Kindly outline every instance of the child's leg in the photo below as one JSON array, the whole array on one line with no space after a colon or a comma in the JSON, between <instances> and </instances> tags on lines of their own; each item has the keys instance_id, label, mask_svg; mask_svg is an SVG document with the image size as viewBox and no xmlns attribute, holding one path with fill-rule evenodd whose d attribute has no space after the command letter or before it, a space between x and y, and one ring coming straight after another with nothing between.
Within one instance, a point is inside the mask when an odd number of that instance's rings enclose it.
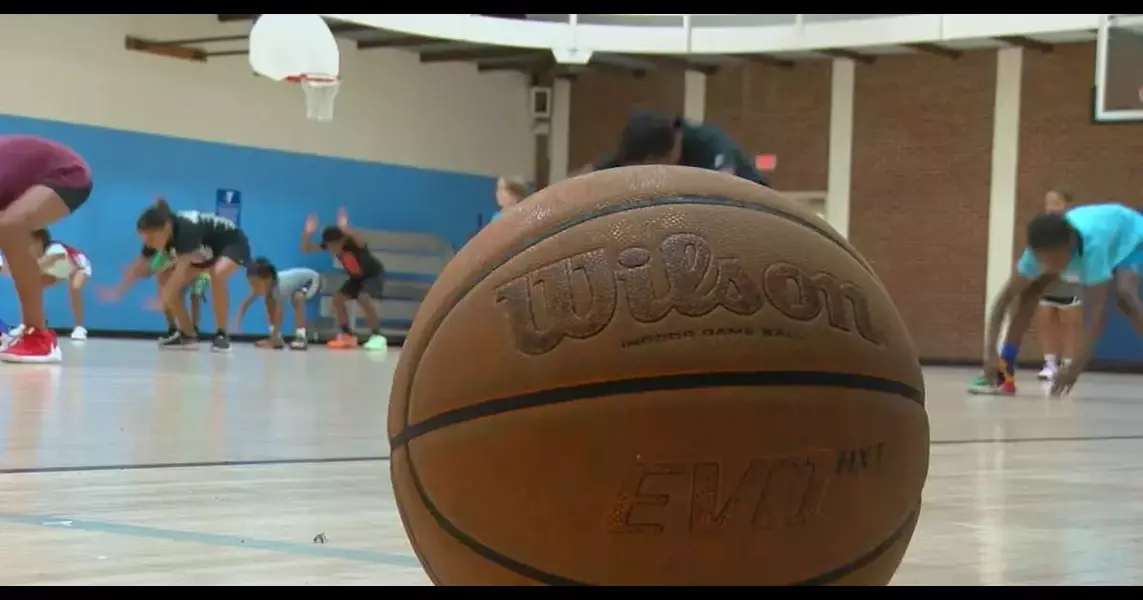
<instances>
[{"instance_id":1,"label":"child's leg","mask_svg":"<svg viewBox=\"0 0 1143 600\"><path fill-rule=\"evenodd\" d=\"M52 275L44 273L41 273L40 278L41 285L43 290L46 290L58 284L61 280ZM45 315L45 328L51 327ZM23 324L22 327L27 328Z\"/></svg>"},{"instance_id":2,"label":"child's leg","mask_svg":"<svg viewBox=\"0 0 1143 600\"><path fill-rule=\"evenodd\" d=\"M381 332L381 322L378 311L369 294L364 293L358 298L371 330L371 336L364 346L368 350L387 350L388 342ZM377 293L379 301L381 297L384 280L384 272L369 280L371 290Z\"/></svg>"},{"instance_id":3,"label":"child's leg","mask_svg":"<svg viewBox=\"0 0 1143 600\"><path fill-rule=\"evenodd\" d=\"M298 336L305 337L306 323L306 306L307 298L304 292L294 294L292 303L294 311L294 327L295 331Z\"/></svg>"},{"instance_id":4,"label":"child's leg","mask_svg":"<svg viewBox=\"0 0 1143 600\"><path fill-rule=\"evenodd\" d=\"M178 332L178 326L173 312L168 307L164 306L162 310L168 326L167 338ZM160 294L163 287L170 278L171 274L171 270L155 271L155 276L156 284Z\"/></svg>"},{"instance_id":5,"label":"child's leg","mask_svg":"<svg viewBox=\"0 0 1143 600\"><path fill-rule=\"evenodd\" d=\"M307 324L306 308L307 302L317 295L319 288L319 284L314 282L293 294L291 302L294 310L294 325L295 333L294 338L290 343L291 348L298 350L305 350L308 346L308 336L306 328Z\"/></svg>"},{"instance_id":6,"label":"child's leg","mask_svg":"<svg viewBox=\"0 0 1143 600\"><path fill-rule=\"evenodd\" d=\"M235 274L241 267L240 262L234 258L227 256L225 250L214 263L209 272L211 282L210 286L212 297L212 308L215 317L217 330L212 349L216 351L227 351L230 347L229 337L226 330L229 318L229 278Z\"/></svg>"},{"instance_id":7,"label":"child's leg","mask_svg":"<svg viewBox=\"0 0 1143 600\"><path fill-rule=\"evenodd\" d=\"M71 336L73 340L81 341L87 339L87 333L85 327L85 310L83 292L85 286L89 279L89 272L85 269L79 269L74 272L70 279L68 290L75 323L75 328Z\"/></svg>"},{"instance_id":8,"label":"child's leg","mask_svg":"<svg viewBox=\"0 0 1143 600\"><path fill-rule=\"evenodd\" d=\"M197 334L194 328L185 303L185 295L188 282L197 274L198 270L192 270L187 276L189 281L179 281L171 282L179 286L178 292L169 299L164 307L164 312L169 312L173 315L177 328L178 336L173 340L177 345L181 345L180 339L192 340L197 338ZM173 273L165 280L170 282Z\"/></svg>"},{"instance_id":9,"label":"child's leg","mask_svg":"<svg viewBox=\"0 0 1143 600\"><path fill-rule=\"evenodd\" d=\"M22 323L29 328L42 330L46 328L43 306L43 286L38 261L31 249L33 231L44 228L70 215L71 209L55 191L45 186L37 185L28 190L0 213L0 249L7 261L6 267L11 274L21 306Z\"/></svg>"},{"instance_id":10,"label":"child's leg","mask_svg":"<svg viewBox=\"0 0 1143 600\"><path fill-rule=\"evenodd\" d=\"M334 311L340 330L339 334L327 344L328 348L345 349L356 348L359 344L350 326L347 305L349 300L358 298L364 283L363 279L348 278L333 298Z\"/></svg>"},{"instance_id":11,"label":"child's leg","mask_svg":"<svg viewBox=\"0 0 1143 600\"><path fill-rule=\"evenodd\" d=\"M54 334L47 330L43 304L43 288L38 261L32 250L32 232L50 225L68 216L86 200L90 190L73 190L65 200L55 189L42 185L34 185L0 212L0 250L8 261L6 266L12 277L21 306L22 321L27 327L23 335L6 350L3 359L9 362L60 362L61 356Z\"/></svg>"},{"instance_id":12,"label":"child's leg","mask_svg":"<svg viewBox=\"0 0 1143 600\"><path fill-rule=\"evenodd\" d=\"M1116 303L1121 312L1125 315L1140 336L1143 336L1143 302L1139 297L1140 274L1131 269L1124 268L1115 270L1114 276Z\"/></svg>"},{"instance_id":13,"label":"child's leg","mask_svg":"<svg viewBox=\"0 0 1143 600\"><path fill-rule=\"evenodd\" d=\"M358 296L357 301L363 313L372 333L380 333L380 317L370 295L363 293Z\"/></svg>"},{"instance_id":14,"label":"child's leg","mask_svg":"<svg viewBox=\"0 0 1143 600\"><path fill-rule=\"evenodd\" d=\"M202 330L200 328L201 320L201 311L202 297L194 288L193 290L195 284L192 283L190 293L191 319L196 333Z\"/></svg>"},{"instance_id":15,"label":"child's leg","mask_svg":"<svg viewBox=\"0 0 1143 600\"><path fill-rule=\"evenodd\" d=\"M1083 326L1083 311L1082 304L1078 302L1072 306L1059 311L1061 323L1061 356L1063 366L1067 366L1076 355Z\"/></svg>"},{"instance_id":16,"label":"child's leg","mask_svg":"<svg viewBox=\"0 0 1143 600\"><path fill-rule=\"evenodd\" d=\"M1042 379L1048 379L1052 378L1059 365L1061 328L1058 307L1049 301L1042 299L1036 313L1036 322L1038 335L1045 359L1044 367L1038 376Z\"/></svg>"},{"instance_id":17,"label":"child's leg","mask_svg":"<svg viewBox=\"0 0 1143 600\"><path fill-rule=\"evenodd\" d=\"M1061 351L1059 309L1053 305L1042 301L1036 312L1036 323L1042 349L1046 357L1058 357Z\"/></svg>"},{"instance_id":18,"label":"child's leg","mask_svg":"<svg viewBox=\"0 0 1143 600\"><path fill-rule=\"evenodd\" d=\"M348 310L347 306L348 298L344 293L340 291L333 296L333 305L335 316L341 332L348 334L352 332L349 326Z\"/></svg>"},{"instance_id":19,"label":"child's leg","mask_svg":"<svg viewBox=\"0 0 1143 600\"><path fill-rule=\"evenodd\" d=\"M364 347L368 350L382 350L387 349L388 345L387 341L381 331L380 318L370 295L362 292L357 301L365 316L370 329L371 334Z\"/></svg>"}]
</instances>

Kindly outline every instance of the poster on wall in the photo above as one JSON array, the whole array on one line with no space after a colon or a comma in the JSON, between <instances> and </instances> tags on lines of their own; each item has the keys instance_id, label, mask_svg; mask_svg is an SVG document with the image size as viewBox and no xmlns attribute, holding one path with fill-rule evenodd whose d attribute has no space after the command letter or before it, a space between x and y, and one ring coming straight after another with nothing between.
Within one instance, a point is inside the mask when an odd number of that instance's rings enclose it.
<instances>
[{"instance_id":1,"label":"poster on wall","mask_svg":"<svg viewBox=\"0 0 1143 600\"><path fill-rule=\"evenodd\" d=\"M216 215L229 220L241 228L241 192L236 190L224 189L218 189L216 200Z\"/></svg>"}]
</instances>

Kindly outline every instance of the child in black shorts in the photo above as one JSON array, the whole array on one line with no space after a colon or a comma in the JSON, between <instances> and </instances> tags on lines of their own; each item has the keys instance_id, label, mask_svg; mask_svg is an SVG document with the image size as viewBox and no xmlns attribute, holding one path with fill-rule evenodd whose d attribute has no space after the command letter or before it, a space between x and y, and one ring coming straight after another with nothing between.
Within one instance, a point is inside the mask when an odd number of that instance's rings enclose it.
<instances>
[{"instance_id":1,"label":"child in black shorts","mask_svg":"<svg viewBox=\"0 0 1143 600\"><path fill-rule=\"evenodd\" d=\"M344 268L349 277L333 297L334 310L340 329L339 334L326 345L333 349L350 349L358 347L359 342L349 326L347 301L356 300L367 320L371 333L364 346L366 350L387 350L387 340L381 333L379 316L370 296L366 291L367 286L379 290L383 282L384 268L379 259L371 253L361 236L350 227L347 215L343 208L338 210L338 225L327 227L322 231L320 244L314 244L310 237L317 231L319 224L316 216L311 216L306 220L302 242L302 252L328 250Z\"/></svg>"}]
</instances>

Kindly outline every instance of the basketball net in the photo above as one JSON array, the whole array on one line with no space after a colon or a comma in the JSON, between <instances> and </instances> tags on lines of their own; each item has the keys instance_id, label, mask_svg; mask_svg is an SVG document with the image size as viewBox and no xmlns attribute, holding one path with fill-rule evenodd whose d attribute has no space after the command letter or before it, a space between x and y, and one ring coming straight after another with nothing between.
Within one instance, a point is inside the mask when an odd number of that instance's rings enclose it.
<instances>
[{"instance_id":1,"label":"basketball net","mask_svg":"<svg viewBox=\"0 0 1143 600\"><path fill-rule=\"evenodd\" d=\"M306 110L308 119L320 122L328 122L333 120L336 98L340 88L340 82L338 77L324 74L303 74L301 75L288 77L287 80L301 85L306 97Z\"/></svg>"}]
</instances>

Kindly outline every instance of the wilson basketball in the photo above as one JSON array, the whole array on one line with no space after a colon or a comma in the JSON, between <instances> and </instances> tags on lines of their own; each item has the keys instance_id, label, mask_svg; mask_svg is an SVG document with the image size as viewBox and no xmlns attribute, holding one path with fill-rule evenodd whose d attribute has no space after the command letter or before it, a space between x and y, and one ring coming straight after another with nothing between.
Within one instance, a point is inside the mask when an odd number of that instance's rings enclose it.
<instances>
[{"instance_id":1,"label":"wilson basketball","mask_svg":"<svg viewBox=\"0 0 1143 600\"><path fill-rule=\"evenodd\" d=\"M604 171L551 186L487 227L452 260L422 305L401 355L390 404L391 475L405 528L426 571L437 585L884 585L898 568L917 521L928 464L929 437L922 376L909 334L882 284L859 254L821 219L772 191L729 175L680 167L639 167Z\"/></svg>"}]
</instances>

